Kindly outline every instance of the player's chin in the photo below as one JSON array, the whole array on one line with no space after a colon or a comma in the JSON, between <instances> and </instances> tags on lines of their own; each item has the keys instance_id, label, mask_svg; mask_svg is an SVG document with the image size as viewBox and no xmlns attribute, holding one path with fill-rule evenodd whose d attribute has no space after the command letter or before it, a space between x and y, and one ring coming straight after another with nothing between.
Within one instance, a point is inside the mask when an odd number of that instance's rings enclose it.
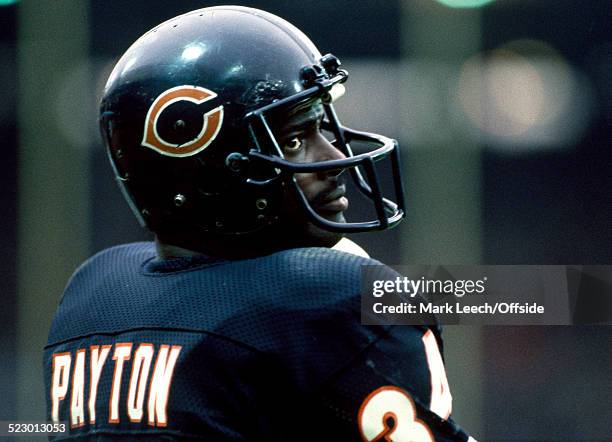
<instances>
[{"instance_id":1,"label":"player's chin","mask_svg":"<svg viewBox=\"0 0 612 442\"><path fill-rule=\"evenodd\" d=\"M321 216L327 220L332 222L339 223L346 223L346 219L344 215L344 212L332 212L334 213L326 212L318 212L320 216Z\"/></svg>"},{"instance_id":2,"label":"player's chin","mask_svg":"<svg viewBox=\"0 0 612 442\"><path fill-rule=\"evenodd\" d=\"M335 209L331 210L324 208L318 207L313 208L319 216L330 222L343 224L347 222L344 213L344 209ZM330 232L323 227L321 227L321 231L322 230L329 233L334 233Z\"/></svg>"}]
</instances>

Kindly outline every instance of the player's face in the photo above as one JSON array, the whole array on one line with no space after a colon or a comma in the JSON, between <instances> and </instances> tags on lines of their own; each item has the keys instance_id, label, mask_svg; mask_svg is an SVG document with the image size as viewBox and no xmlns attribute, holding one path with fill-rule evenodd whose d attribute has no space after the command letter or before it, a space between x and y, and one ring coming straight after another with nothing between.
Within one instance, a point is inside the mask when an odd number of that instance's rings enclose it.
<instances>
[{"instance_id":1,"label":"player's face","mask_svg":"<svg viewBox=\"0 0 612 442\"><path fill-rule=\"evenodd\" d=\"M288 122L281 131L280 144L286 160L299 163L310 163L330 160L345 159L345 155L331 144L321 132L321 124L324 114L323 107L319 104L297 112L291 116ZM349 202L345 195L346 188L340 177L342 170L336 170L316 173L299 173L294 176L299 186L304 193L313 209L324 218L337 222L345 222L344 212L348 207Z\"/></svg>"}]
</instances>

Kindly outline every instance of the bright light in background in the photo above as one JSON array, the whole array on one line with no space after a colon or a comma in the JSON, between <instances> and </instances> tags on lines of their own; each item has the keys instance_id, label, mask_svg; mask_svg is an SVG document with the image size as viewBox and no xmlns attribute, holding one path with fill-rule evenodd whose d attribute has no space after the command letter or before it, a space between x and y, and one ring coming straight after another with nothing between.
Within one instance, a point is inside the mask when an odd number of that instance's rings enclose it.
<instances>
[{"instance_id":1,"label":"bright light in background","mask_svg":"<svg viewBox=\"0 0 612 442\"><path fill-rule=\"evenodd\" d=\"M465 112L472 122L485 131L502 136L520 135L537 122L544 112L544 87L542 79L535 67L525 58L509 51L497 50L489 60L484 60L480 55L470 59L463 66L459 80L459 100Z\"/></svg>"},{"instance_id":2,"label":"bright light in background","mask_svg":"<svg viewBox=\"0 0 612 442\"><path fill-rule=\"evenodd\" d=\"M456 92L456 102L470 124L484 135L486 143L492 147L507 150L528 150L569 146L584 130L591 105L591 93L589 85L556 50L543 42L531 40L517 40L490 52L478 54L465 62L461 69Z\"/></svg>"},{"instance_id":3,"label":"bright light in background","mask_svg":"<svg viewBox=\"0 0 612 442\"><path fill-rule=\"evenodd\" d=\"M18 0L0 0L0 7L3 6L7 6L12 5L18 2Z\"/></svg>"},{"instance_id":4,"label":"bright light in background","mask_svg":"<svg viewBox=\"0 0 612 442\"><path fill-rule=\"evenodd\" d=\"M435 0L446 6L453 8L475 8L484 6L491 3L496 0Z\"/></svg>"}]
</instances>

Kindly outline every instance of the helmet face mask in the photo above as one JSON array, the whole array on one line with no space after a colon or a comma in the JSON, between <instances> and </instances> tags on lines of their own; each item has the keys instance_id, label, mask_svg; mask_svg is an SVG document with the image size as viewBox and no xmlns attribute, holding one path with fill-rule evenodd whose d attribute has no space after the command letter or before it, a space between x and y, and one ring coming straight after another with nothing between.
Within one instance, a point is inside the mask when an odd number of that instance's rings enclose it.
<instances>
[{"instance_id":1,"label":"helmet face mask","mask_svg":"<svg viewBox=\"0 0 612 442\"><path fill-rule=\"evenodd\" d=\"M243 235L283 223L284 206L288 197L295 199L304 219L323 230L342 233L381 230L395 226L405 216L397 141L379 135L352 130L341 125L331 103L348 77L336 57L329 55L322 57L305 35L284 20L259 10L233 6L201 9L165 22L139 39L119 61L108 81L101 106L101 129L118 182L137 217L154 232L188 229L220 235ZM352 178L357 188L373 205L377 219L355 222L332 220L315 210L295 177L301 174L337 174L343 171ZM285 158L278 130L296 110L322 104L325 114L320 128L332 133L332 143L346 158L304 163L292 162ZM382 196L375 163L384 159L391 161L396 203ZM350 144L353 140L368 145L372 151L354 155Z\"/></svg>"},{"instance_id":2,"label":"helmet face mask","mask_svg":"<svg viewBox=\"0 0 612 442\"><path fill-rule=\"evenodd\" d=\"M301 206L304 213L312 223L325 230L342 233L362 232L387 229L398 224L404 216L403 191L401 180L399 149L396 141L380 135L356 131L341 125L331 103L327 102L330 89L346 80L347 74L343 71L339 76L318 80L313 87L305 91L303 95L313 94L308 98L322 96L324 101L325 118L322 123L322 129L330 131L335 136L331 143L345 155L347 159L342 159L305 163L297 163L286 160L272 129L266 118L266 114L303 98L297 95L272 104L251 113L247 116L252 136L256 143L257 148L249 152L248 158L252 161L260 162L273 166L277 171L277 179L288 184ZM357 222L332 222L316 212L295 179L296 173L317 173L329 171L345 171L349 173L359 191L374 203L377 219ZM394 181L395 196L399 204L383 197L375 163L385 159L390 159ZM366 153L354 155L350 145L352 139L369 145L373 148ZM264 185L270 181L261 181L249 180L249 182Z\"/></svg>"}]
</instances>

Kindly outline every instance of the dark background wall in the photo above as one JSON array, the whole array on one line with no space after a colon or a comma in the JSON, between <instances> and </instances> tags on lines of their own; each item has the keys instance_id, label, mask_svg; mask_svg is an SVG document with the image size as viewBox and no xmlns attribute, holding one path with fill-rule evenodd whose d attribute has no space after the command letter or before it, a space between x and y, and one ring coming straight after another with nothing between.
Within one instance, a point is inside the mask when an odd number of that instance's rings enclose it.
<instances>
[{"instance_id":1,"label":"dark background wall","mask_svg":"<svg viewBox=\"0 0 612 442\"><path fill-rule=\"evenodd\" d=\"M418 178L416 185L406 189L410 211L407 221L399 228L383 234L355 236L373 256L391 264L413 262L507 264L612 264L612 124L612 40L610 3L604 0L571 1L567 0L495 1L479 9L452 9L430 0L241 1L280 15L304 30L324 52L331 51L342 59L352 76L342 115L349 123L380 131L401 140L407 176ZM462 330L447 331L455 349L447 362L457 413L478 439L612 440L612 356L612 328L573 327L486 327L467 333L473 337L461 342ZM20 257L33 252L27 241L30 212L21 209L31 195L20 184L28 170L23 161L36 148L25 143L18 129L38 123L24 120L18 106L28 84L20 54L26 17L23 2L0 7L0 134L4 155L0 165L2 214L0 218L2 306L0 310L0 353L9 356L0 360L0 420L39 418L40 406L30 412L23 395L37 395L35 371L22 369L34 359L53 312L45 307L38 325L32 323L38 295L56 305L62 286L37 294L22 281L38 277ZM85 38L86 55L67 65L61 81L49 85L57 92L56 103L39 118L50 118L58 131L80 150L87 181L75 181L75 186L84 186L86 239L65 235L66 241L81 243L85 256L114 244L151 238L134 221L114 182L96 130L96 102L110 68L132 41L156 24L175 15L213 3L205 1L90 0L80 21L87 32L70 38ZM450 176L471 180L469 207L456 194ZM41 211L39 220L49 231L65 228L60 216L48 218ZM475 90L467 75L475 69L483 77ZM72 151L63 145L42 147L41 153ZM74 84L87 92L80 102L69 91ZM51 15L58 10L45 1L36 4ZM452 207L458 201L452 212L438 216L436 206ZM459 53L452 51L457 40L470 42ZM65 266L58 276L63 282L75 266ZM37 325L43 331L30 340L28 330ZM43 41L53 36L35 34L27 38ZM432 42L432 49L424 49L421 41ZM39 237L40 248L45 248L45 237ZM31 358L22 348L34 348ZM475 110L471 106L476 101L483 107ZM54 173L61 175L64 169L59 165ZM448 193L439 183L448 182Z\"/></svg>"}]
</instances>

